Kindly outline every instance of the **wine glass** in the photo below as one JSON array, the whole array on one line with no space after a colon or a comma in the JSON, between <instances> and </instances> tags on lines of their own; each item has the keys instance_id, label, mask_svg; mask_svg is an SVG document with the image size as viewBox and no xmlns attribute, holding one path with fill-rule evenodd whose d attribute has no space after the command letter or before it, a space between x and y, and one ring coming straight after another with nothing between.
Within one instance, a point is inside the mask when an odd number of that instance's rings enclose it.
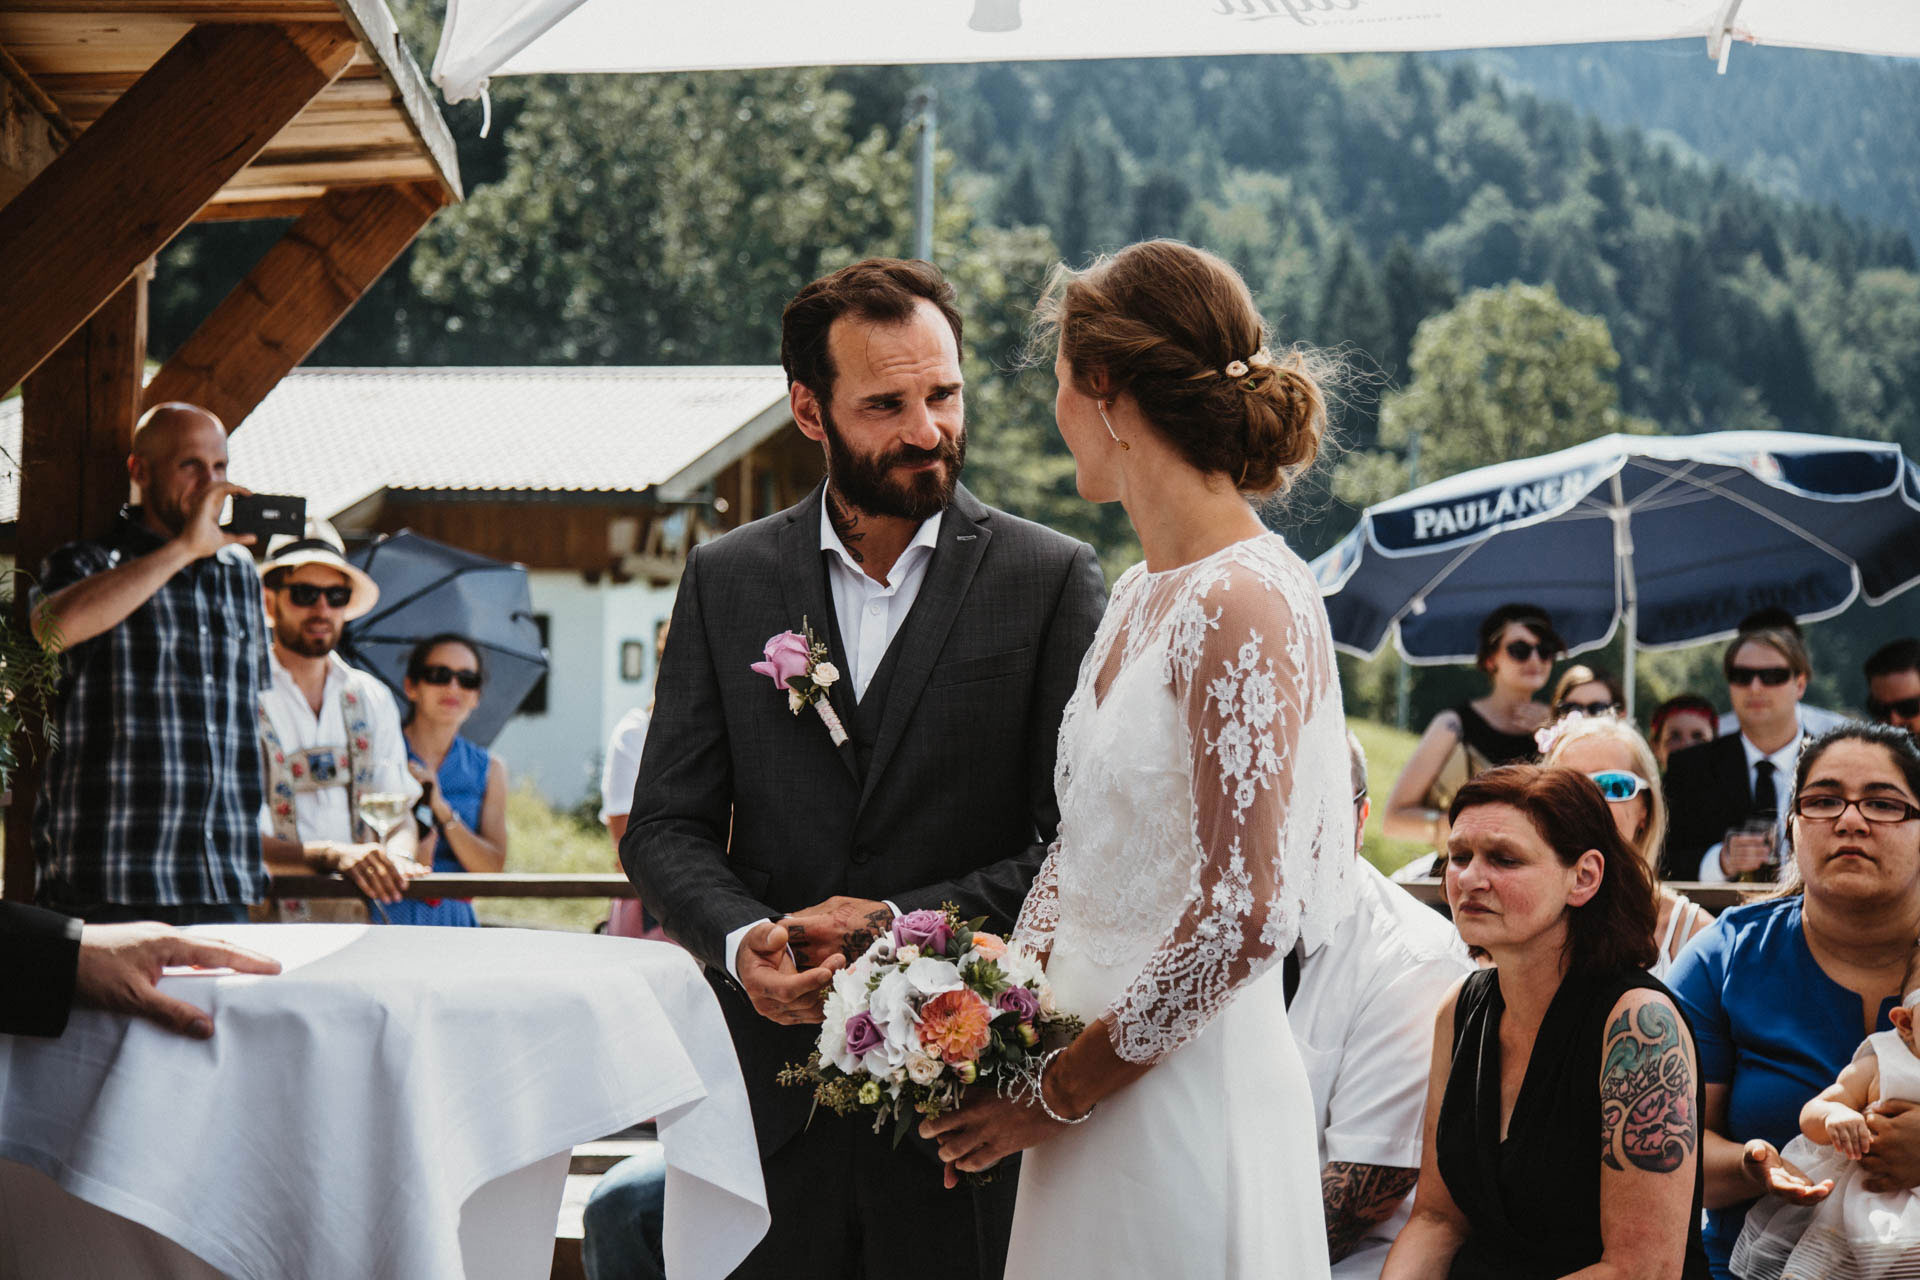
<instances>
[{"instance_id":1,"label":"wine glass","mask_svg":"<svg viewBox=\"0 0 1920 1280\"><path fill-rule=\"evenodd\" d=\"M386 840L399 829L400 825L411 816L407 795L398 792L369 790L357 794L357 809L360 820L374 833L375 839L384 853Z\"/></svg>"}]
</instances>

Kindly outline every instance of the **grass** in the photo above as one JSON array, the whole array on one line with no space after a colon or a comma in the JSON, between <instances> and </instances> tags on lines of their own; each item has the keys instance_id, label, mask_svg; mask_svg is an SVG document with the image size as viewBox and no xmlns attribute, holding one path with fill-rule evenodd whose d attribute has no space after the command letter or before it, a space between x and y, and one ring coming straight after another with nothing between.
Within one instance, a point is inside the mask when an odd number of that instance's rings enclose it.
<instances>
[{"instance_id":1,"label":"grass","mask_svg":"<svg viewBox=\"0 0 1920 1280\"><path fill-rule=\"evenodd\" d=\"M1381 823L1388 797L1418 741L1418 735L1370 720L1349 719L1348 726L1359 739L1368 758L1368 783L1372 809L1367 822L1361 853L1381 871L1390 873L1414 857L1430 851L1424 845L1414 842L1390 840L1381 835Z\"/></svg>"}]
</instances>

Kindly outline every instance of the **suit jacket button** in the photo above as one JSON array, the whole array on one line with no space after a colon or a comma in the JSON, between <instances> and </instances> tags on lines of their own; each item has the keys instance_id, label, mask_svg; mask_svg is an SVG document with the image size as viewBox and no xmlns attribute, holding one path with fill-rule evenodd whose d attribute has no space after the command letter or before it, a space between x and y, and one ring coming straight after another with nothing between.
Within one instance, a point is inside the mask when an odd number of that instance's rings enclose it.
<instances>
[{"instance_id":1,"label":"suit jacket button","mask_svg":"<svg viewBox=\"0 0 1920 1280\"><path fill-rule=\"evenodd\" d=\"M866 846L856 846L852 853L852 861L859 865L869 862L874 856L873 850Z\"/></svg>"}]
</instances>

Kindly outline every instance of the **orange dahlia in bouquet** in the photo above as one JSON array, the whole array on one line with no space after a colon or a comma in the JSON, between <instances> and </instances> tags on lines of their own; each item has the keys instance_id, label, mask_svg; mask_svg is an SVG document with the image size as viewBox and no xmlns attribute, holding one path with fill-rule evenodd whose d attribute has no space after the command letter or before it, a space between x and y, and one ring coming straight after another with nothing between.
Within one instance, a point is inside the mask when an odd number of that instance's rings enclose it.
<instances>
[{"instance_id":1,"label":"orange dahlia in bouquet","mask_svg":"<svg viewBox=\"0 0 1920 1280\"><path fill-rule=\"evenodd\" d=\"M1043 1050L1066 1043L1083 1028L1079 1019L1057 1013L1042 965L1031 950L982 929L985 919L964 920L952 904L903 914L860 958L834 975L817 1044L805 1064L790 1066L779 1074L782 1083L813 1088L816 1103L843 1115L858 1110L873 1110L876 1133L892 1121L896 1145L922 1116L936 1116L957 1106L967 1087L989 1085L1009 1093L1032 1087L1032 1076Z\"/></svg>"}]
</instances>

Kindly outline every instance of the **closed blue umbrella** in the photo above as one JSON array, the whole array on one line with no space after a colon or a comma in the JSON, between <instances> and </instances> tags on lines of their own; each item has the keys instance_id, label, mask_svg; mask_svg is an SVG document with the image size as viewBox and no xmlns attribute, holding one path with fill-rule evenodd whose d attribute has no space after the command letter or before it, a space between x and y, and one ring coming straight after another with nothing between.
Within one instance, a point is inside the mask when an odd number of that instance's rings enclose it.
<instances>
[{"instance_id":1,"label":"closed blue umbrella","mask_svg":"<svg viewBox=\"0 0 1920 1280\"><path fill-rule=\"evenodd\" d=\"M470 639L481 653L486 679L478 706L460 733L481 746L491 743L549 666L533 614L525 566L501 562L403 530L366 546L348 557L380 585L380 599L374 609L345 628L341 649L347 660L379 677L405 706L402 687L408 655L417 643L439 633L458 633Z\"/></svg>"},{"instance_id":2,"label":"closed blue umbrella","mask_svg":"<svg viewBox=\"0 0 1920 1280\"><path fill-rule=\"evenodd\" d=\"M1528 601L1547 609L1573 653L1603 646L1626 621L1627 688L1631 691L1635 648L1673 648L1732 635L1741 619L1760 607L1778 606L1805 622L1837 614L1861 595L1877 606L1920 580L1920 472L1893 444L1783 432L1728 432L1684 437L1612 435L1542 457L1510 461L1453 476L1367 509L1353 532L1314 562L1338 648L1371 657L1391 638L1408 662L1425 665L1472 661L1480 618L1502 602Z\"/></svg>"}]
</instances>

